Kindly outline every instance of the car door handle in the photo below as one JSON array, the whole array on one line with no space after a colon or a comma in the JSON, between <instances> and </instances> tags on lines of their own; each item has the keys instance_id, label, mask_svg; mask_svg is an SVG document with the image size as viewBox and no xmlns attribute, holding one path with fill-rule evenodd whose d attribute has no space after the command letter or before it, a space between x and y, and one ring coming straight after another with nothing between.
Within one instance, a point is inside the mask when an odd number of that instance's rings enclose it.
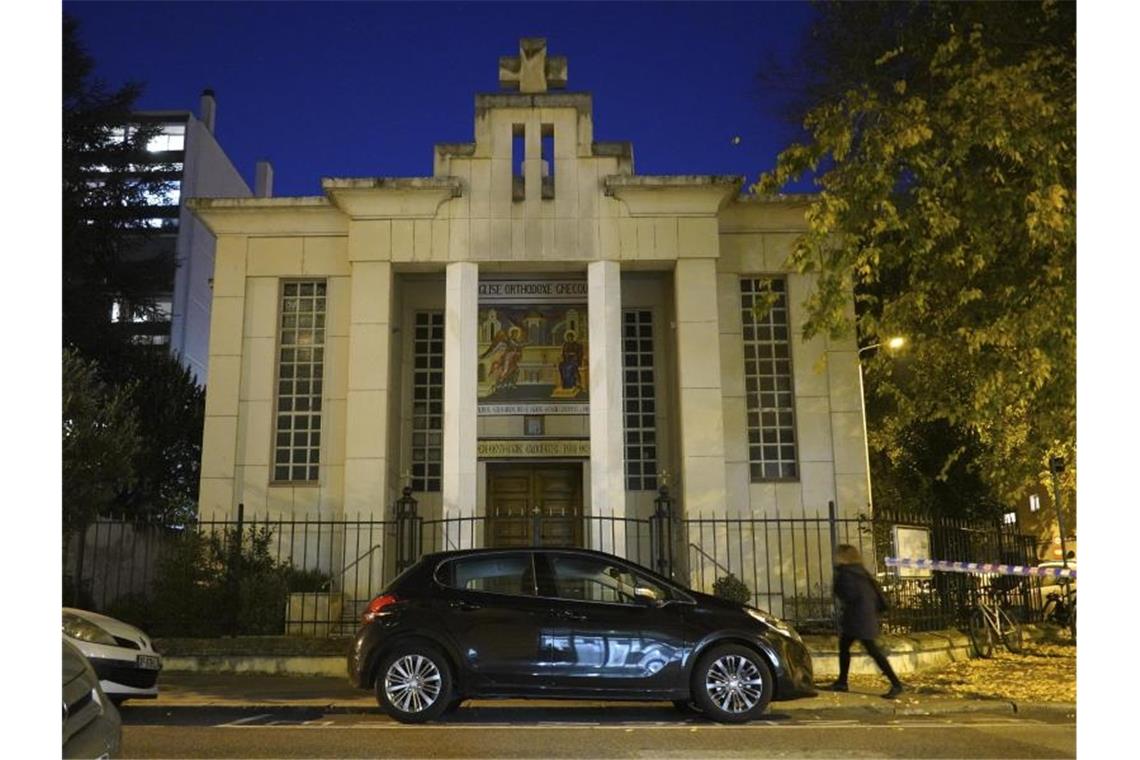
<instances>
[{"instance_id":1,"label":"car door handle","mask_svg":"<svg viewBox=\"0 0 1140 760\"><path fill-rule=\"evenodd\" d=\"M472 602L455 600L449 603L449 607L456 610L467 611L472 611L481 609L481 605Z\"/></svg>"},{"instance_id":2,"label":"car door handle","mask_svg":"<svg viewBox=\"0 0 1140 760\"><path fill-rule=\"evenodd\" d=\"M555 612L556 616L562 619L569 620L583 621L587 619L585 615L574 612L570 610L560 609Z\"/></svg>"}]
</instances>

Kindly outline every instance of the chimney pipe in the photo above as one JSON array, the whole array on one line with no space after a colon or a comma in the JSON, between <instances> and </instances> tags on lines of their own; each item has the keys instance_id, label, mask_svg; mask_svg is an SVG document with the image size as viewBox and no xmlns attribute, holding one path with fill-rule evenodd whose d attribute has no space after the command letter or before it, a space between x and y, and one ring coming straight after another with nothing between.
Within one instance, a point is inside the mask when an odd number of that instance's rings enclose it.
<instances>
[{"instance_id":1,"label":"chimney pipe","mask_svg":"<svg viewBox=\"0 0 1140 760\"><path fill-rule=\"evenodd\" d=\"M200 103L200 119L210 133L213 134L215 126L216 106L215 95L213 89L205 89L202 93Z\"/></svg>"},{"instance_id":2,"label":"chimney pipe","mask_svg":"<svg viewBox=\"0 0 1140 760\"><path fill-rule=\"evenodd\" d=\"M259 197L267 198L273 196L273 167L269 160L263 159L257 161L256 166L254 196Z\"/></svg>"}]
</instances>

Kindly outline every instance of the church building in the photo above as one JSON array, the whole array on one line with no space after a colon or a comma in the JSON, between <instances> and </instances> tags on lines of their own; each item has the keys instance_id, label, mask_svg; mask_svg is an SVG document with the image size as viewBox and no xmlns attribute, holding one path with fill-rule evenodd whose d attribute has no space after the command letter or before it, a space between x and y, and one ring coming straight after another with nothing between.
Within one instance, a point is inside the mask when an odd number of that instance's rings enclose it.
<instances>
[{"instance_id":1,"label":"church building","mask_svg":"<svg viewBox=\"0 0 1140 760\"><path fill-rule=\"evenodd\" d=\"M856 339L802 338L801 324L814 277L785 269L785 259L805 223L806 200L742 196L743 177L703 175L637 175L630 143L595 141L591 94L567 90L567 59L547 54L545 40L529 38L499 63L500 91L475 96L473 142L435 145L432 177L325 178L318 197L197 198L187 203L216 238L199 512L231 515L243 503L246 516L388 519L404 487L410 487L424 518L538 514L648 516L661 486L667 486L680 516L814 515L835 501L840 517L866 513L870 498ZM491 529L459 534L449 545L515 545L534 536ZM600 549L615 548L578 532L563 540Z\"/></svg>"}]
</instances>

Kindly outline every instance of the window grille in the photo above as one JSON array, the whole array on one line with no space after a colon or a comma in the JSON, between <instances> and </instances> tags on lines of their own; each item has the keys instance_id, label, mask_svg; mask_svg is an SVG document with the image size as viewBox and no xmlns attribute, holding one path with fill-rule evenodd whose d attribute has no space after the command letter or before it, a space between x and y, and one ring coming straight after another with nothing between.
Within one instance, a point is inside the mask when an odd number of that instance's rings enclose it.
<instances>
[{"instance_id":1,"label":"window grille","mask_svg":"<svg viewBox=\"0 0 1140 760\"><path fill-rule=\"evenodd\" d=\"M444 315L442 311L415 313L412 440L412 489L418 492L437 492L441 490L443 405Z\"/></svg>"},{"instance_id":2,"label":"window grille","mask_svg":"<svg viewBox=\"0 0 1140 760\"><path fill-rule=\"evenodd\" d=\"M319 468L326 305L326 283L322 281L289 281L282 284L281 318L279 336L279 351L273 480L280 482L318 482Z\"/></svg>"},{"instance_id":3,"label":"window grille","mask_svg":"<svg viewBox=\"0 0 1140 760\"><path fill-rule=\"evenodd\" d=\"M640 309L623 310L623 357L625 413L626 473L627 491L655 490L657 486L657 454L652 311Z\"/></svg>"},{"instance_id":4,"label":"window grille","mask_svg":"<svg viewBox=\"0 0 1140 760\"><path fill-rule=\"evenodd\" d=\"M795 435L793 380L790 352L786 282L781 278L742 278L741 294L750 472L752 482L798 478L797 449Z\"/></svg>"}]
</instances>

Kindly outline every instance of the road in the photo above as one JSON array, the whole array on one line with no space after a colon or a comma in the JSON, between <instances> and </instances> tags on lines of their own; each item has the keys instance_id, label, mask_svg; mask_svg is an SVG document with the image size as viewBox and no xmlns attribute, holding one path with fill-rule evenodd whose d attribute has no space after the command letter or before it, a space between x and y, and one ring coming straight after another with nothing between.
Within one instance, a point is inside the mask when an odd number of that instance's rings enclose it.
<instances>
[{"instance_id":1,"label":"road","mask_svg":"<svg viewBox=\"0 0 1140 760\"><path fill-rule=\"evenodd\" d=\"M561 758L860 758L879 757L934 758L1075 758L1075 722L1053 713L1016 715L979 713L953 715L900 717L855 714L841 719L790 718L775 710L767 720L741 726L725 726L677 714L671 707L585 708L486 707L463 709L442 722L426 726L404 726L375 711L340 711L310 708L128 707L124 707L123 757L130 758L346 758L365 757L502 758L542 757Z\"/></svg>"}]
</instances>

